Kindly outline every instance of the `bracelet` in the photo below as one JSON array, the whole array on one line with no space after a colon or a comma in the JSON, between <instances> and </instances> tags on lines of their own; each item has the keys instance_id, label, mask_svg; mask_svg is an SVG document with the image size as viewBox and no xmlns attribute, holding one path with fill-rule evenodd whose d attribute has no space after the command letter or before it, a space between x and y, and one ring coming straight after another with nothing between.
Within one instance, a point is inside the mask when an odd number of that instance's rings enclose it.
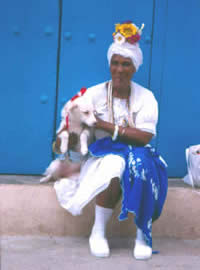
<instances>
[{"instance_id":1,"label":"bracelet","mask_svg":"<svg viewBox=\"0 0 200 270\"><path fill-rule=\"evenodd\" d=\"M115 141L117 139L119 130L119 126L117 125L115 125L114 134L113 132L112 140Z\"/></svg>"}]
</instances>

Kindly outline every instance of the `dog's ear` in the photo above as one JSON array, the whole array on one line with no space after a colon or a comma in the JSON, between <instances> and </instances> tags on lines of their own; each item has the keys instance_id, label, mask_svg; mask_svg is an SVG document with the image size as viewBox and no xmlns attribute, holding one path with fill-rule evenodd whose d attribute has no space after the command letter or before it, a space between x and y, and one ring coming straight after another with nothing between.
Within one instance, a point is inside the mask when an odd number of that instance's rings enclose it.
<instances>
[{"instance_id":1,"label":"dog's ear","mask_svg":"<svg viewBox=\"0 0 200 270\"><path fill-rule=\"evenodd\" d=\"M78 107L78 104L75 102L71 102L71 105L70 103L68 108L70 112L71 111Z\"/></svg>"}]
</instances>

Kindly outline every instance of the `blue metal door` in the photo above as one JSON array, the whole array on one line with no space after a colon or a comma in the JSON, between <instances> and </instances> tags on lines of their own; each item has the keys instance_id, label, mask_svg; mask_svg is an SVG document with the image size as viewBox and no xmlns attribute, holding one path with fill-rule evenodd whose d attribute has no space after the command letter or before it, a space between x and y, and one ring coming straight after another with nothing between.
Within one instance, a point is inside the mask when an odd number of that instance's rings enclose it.
<instances>
[{"instance_id":1,"label":"blue metal door","mask_svg":"<svg viewBox=\"0 0 200 270\"><path fill-rule=\"evenodd\" d=\"M153 51L152 64L151 83L151 87L157 89L161 88L160 110L160 115L158 141L158 148L165 158L169 166L168 170L171 177L181 177L185 175L186 171L185 152L185 148L191 145L200 143L200 126L198 122L200 93L199 88L199 70L198 65L200 61L200 55L199 51L200 45L200 37L199 33L200 21L199 13L200 9L200 0L182 1L164 0L166 1L156 1L155 14L155 21Z\"/></svg>"},{"instance_id":2,"label":"blue metal door","mask_svg":"<svg viewBox=\"0 0 200 270\"><path fill-rule=\"evenodd\" d=\"M53 134L54 122L56 87L57 62L59 11L58 1L50 0L36 0L32 1L20 0L9 0L1 2L0 17L0 31L1 35L0 50L0 60L1 58L0 71L1 82L0 89L0 119L1 124L0 145L1 160L0 165L0 173L27 174L37 174L42 172L51 159L52 152L51 147Z\"/></svg>"},{"instance_id":3,"label":"blue metal door","mask_svg":"<svg viewBox=\"0 0 200 270\"><path fill-rule=\"evenodd\" d=\"M29 174L41 174L52 159L52 152L51 145L56 127L60 120L60 111L63 104L83 86L88 87L101 82L110 78L109 70L106 57L108 47L112 41L112 35L115 23L131 19L138 25L145 23L142 39L140 43L144 54L144 64L136 75L135 80L153 91L159 101L160 113L157 142L158 149L169 164L169 176L181 177L186 173L185 148L190 145L199 143L200 127L196 119L199 112L198 65L200 58L199 50L200 44L199 30L200 20L199 15L200 1L146 0L140 1L127 0L123 2L118 0L105 0L65 1L46 0L40 1L8 0L3 2L0 11L0 30L1 34L0 51L1 64L0 69L1 84L0 89L0 117L1 127L0 142L1 152L0 173Z\"/></svg>"},{"instance_id":4,"label":"blue metal door","mask_svg":"<svg viewBox=\"0 0 200 270\"><path fill-rule=\"evenodd\" d=\"M1 62L0 73L1 71L0 110L2 132L0 136L1 148L1 154L0 173L27 174L41 174L52 159L51 144L55 133L54 116L56 115L56 125L60 120L60 111L63 104L83 86L88 87L101 82L110 78L106 55L108 47L111 43L115 23L127 20L132 20L138 25L145 23L141 45L144 55L144 64L136 75L135 80L148 88L150 83L152 33L153 29L154 0L135 1L129 0L124 2L108 0L64 1L42 0L44 1L7 0L0 11L1 51L0 49ZM155 93L159 97L159 90Z\"/></svg>"},{"instance_id":5,"label":"blue metal door","mask_svg":"<svg viewBox=\"0 0 200 270\"><path fill-rule=\"evenodd\" d=\"M86 0L84 1L63 1L62 12L61 52L60 61L60 71L58 101L58 105L57 124L60 120L60 112L61 108L66 101L84 86L88 87L104 81L110 79L109 69L106 56L109 45L112 43L112 34L116 23L128 20L133 20L139 26L145 22L145 28L143 32L143 36L141 42L141 46L144 53L144 64L136 75L135 80L147 87L149 86L150 74L151 52L152 22L154 11L154 7L153 0L136 1L130 0L123 2L119 0L92 0Z\"/></svg>"}]
</instances>

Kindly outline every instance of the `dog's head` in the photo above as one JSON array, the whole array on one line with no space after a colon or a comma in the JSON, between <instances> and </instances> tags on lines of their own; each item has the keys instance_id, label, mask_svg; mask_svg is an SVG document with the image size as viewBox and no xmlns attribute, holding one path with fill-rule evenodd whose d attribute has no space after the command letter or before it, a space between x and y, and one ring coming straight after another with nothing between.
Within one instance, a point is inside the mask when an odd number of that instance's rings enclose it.
<instances>
[{"instance_id":1,"label":"dog's head","mask_svg":"<svg viewBox=\"0 0 200 270\"><path fill-rule=\"evenodd\" d=\"M94 126L94 125L96 122L96 120L94 112L94 107L91 101L89 101L89 99L83 96L82 96L73 101L70 106L69 109L70 114L76 122L78 121L82 124L84 124L90 127Z\"/></svg>"}]
</instances>

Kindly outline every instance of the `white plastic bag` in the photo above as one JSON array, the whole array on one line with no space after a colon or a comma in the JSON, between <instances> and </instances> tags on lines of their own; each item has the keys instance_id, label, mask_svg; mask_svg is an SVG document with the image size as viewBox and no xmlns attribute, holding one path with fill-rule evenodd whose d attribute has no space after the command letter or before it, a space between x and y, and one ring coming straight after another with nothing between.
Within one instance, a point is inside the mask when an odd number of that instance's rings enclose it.
<instances>
[{"instance_id":1,"label":"white plastic bag","mask_svg":"<svg viewBox=\"0 0 200 270\"><path fill-rule=\"evenodd\" d=\"M183 181L187 184L191 185L193 187L200 187L200 144L198 145L194 145L187 148L185 154L186 154L186 158L188 174L183 178Z\"/></svg>"}]
</instances>

